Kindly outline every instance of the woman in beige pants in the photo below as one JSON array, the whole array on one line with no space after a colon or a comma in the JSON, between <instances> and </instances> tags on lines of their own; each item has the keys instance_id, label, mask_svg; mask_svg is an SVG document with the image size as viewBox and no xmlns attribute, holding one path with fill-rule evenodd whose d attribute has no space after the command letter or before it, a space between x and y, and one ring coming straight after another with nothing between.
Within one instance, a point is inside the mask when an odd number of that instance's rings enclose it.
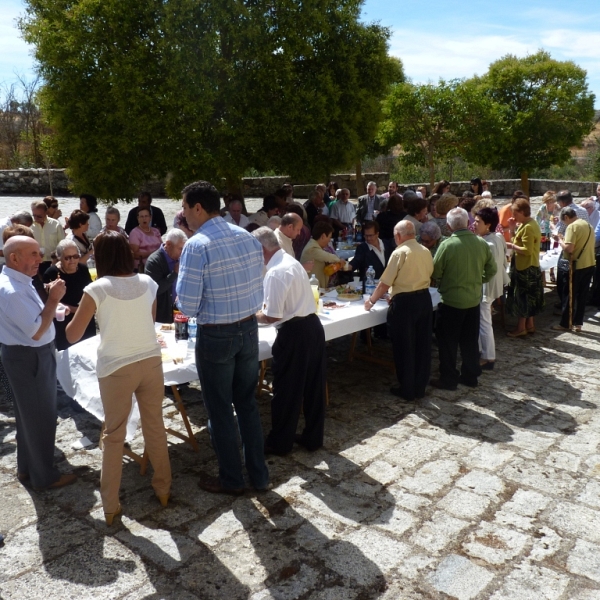
<instances>
[{"instance_id":1,"label":"woman in beige pants","mask_svg":"<svg viewBox=\"0 0 600 600\"><path fill-rule=\"evenodd\" d=\"M124 236L115 231L106 231L95 237L94 246L98 279L86 287L76 314L66 330L67 339L73 344L80 338L95 312L101 337L96 368L105 415L104 445L101 478L101 495L107 524L111 525L115 517L120 514L119 491L122 469L123 445L134 392L138 402L145 445L154 471L152 485L162 505L166 506L170 495L171 473L162 411L163 391L164 387L161 354L154 330L157 284L145 275L134 274L132 253Z\"/></svg>"}]
</instances>

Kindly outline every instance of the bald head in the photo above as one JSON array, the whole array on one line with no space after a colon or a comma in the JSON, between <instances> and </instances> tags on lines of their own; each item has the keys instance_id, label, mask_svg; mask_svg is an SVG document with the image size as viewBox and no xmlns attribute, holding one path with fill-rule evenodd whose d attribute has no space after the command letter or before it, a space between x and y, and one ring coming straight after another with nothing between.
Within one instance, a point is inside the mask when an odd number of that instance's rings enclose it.
<instances>
[{"instance_id":1,"label":"bald head","mask_svg":"<svg viewBox=\"0 0 600 600\"><path fill-rule=\"evenodd\" d=\"M21 235L17 235L8 239L4 245L3 250L7 266L15 270L31 277L36 276L39 265L42 261L38 242L34 239Z\"/></svg>"},{"instance_id":2,"label":"bald head","mask_svg":"<svg viewBox=\"0 0 600 600\"><path fill-rule=\"evenodd\" d=\"M395 225L394 229L394 233L395 237L400 239L399 244L408 239L414 239L416 235L415 227L413 223L407 220L402 220Z\"/></svg>"}]
</instances>

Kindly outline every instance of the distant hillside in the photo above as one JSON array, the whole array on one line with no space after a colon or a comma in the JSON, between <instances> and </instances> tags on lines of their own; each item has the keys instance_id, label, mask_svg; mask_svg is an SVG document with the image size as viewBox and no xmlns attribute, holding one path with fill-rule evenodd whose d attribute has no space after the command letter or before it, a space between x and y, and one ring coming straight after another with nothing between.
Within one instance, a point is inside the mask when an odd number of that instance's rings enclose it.
<instances>
[{"instance_id":1,"label":"distant hillside","mask_svg":"<svg viewBox=\"0 0 600 600\"><path fill-rule=\"evenodd\" d=\"M588 155L598 147L600 138L600 111L596 111L594 116L595 128L583 141L582 147L578 148L576 147L571 149L572 156L579 157Z\"/></svg>"}]
</instances>

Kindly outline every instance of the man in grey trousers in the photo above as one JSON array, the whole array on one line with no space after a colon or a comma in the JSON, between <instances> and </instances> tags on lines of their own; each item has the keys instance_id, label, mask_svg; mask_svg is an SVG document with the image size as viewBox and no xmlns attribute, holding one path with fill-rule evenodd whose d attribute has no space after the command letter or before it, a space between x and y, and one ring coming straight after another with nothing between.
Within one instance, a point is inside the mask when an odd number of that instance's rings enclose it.
<instances>
[{"instance_id":1,"label":"man in grey trousers","mask_svg":"<svg viewBox=\"0 0 600 600\"><path fill-rule=\"evenodd\" d=\"M56 363L54 342L55 332L53 320L58 305L66 290L65 281L58 279L48 285L48 303L43 304L33 286L31 277L35 276L43 259L38 242L26 236L13 236L4 244L5 267L0 275L0 350L3 364L15 398L14 404L17 434L17 477L22 483L31 485L36 491L64 486L74 482L77 477L73 474L61 474L53 465L57 415L56 402Z\"/></svg>"}]
</instances>

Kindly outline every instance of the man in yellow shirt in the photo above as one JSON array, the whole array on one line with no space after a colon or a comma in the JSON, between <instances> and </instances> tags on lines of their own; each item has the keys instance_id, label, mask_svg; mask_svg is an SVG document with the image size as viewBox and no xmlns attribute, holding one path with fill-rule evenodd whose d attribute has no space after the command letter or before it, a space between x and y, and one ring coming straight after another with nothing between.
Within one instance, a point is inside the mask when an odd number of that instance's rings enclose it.
<instances>
[{"instance_id":1,"label":"man in yellow shirt","mask_svg":"<svg viewBox=\"0 0 600 600\"><path fill-rule=\"evenodd\" d=\"M414 225L408 221L401 221L394 227L394 236L397 244L377 287L370 298L365 301L365 309L370 310L375 302L389 290L392 297L388 314L388 323L391 335L396 372L399 385L391 388L390 392L407 401L413 401L424 396L426 387L430 377L431 361L432 318L433 312L429 286L431 275L433 271L433 262L430 251L417 242Z\"/></svg>"}]
</instances>

